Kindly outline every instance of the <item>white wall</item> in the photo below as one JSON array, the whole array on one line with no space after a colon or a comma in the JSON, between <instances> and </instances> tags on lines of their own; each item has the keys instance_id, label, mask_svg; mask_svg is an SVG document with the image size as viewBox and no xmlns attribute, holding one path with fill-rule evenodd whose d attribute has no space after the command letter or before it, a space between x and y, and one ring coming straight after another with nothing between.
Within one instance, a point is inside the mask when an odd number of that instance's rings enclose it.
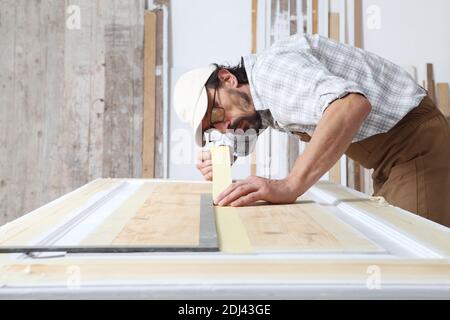
<instances>
[{"instance_id":1,"label":"white wall","mask_svg":"<svg viewBox=\"0 0 450 320\"><path fill-rule=\"evenodd\" d=\"M172 88L179 76L183 73L193 68L206 66L211 63L237 64L241 56L249 54L251 50L251 0L172 0L171 9L172 18L171 22L172 34L172 67L171 72ZM194 159L196 154L192 137L192 131L189 126L181 122L173 110L173 106L171 103L170 130L171 134L170 141L170 155L169 178L174 179L201 179L201 175L195 170ZM249 173L249 167L245 160L243 159L234 165L233 178L245 178Z\"/></svg>"},{"instance_id":2,"label":"white wall","mask_svg":"<svg viewBox=\"0 0 450 320\"><path fill-rule=\"evenodd\" d=\"M426 78L426 62L433 63L436 82L450 82L450 1L446 0L364 0L364 20L365 24L364 33L364 48L380 55L402 66L409 65L414 65L417 69L419 84ZM367 12L370 6L378 6L380 13L380 29L370 29L372 15Z\"/></svg>"}]
</instances>

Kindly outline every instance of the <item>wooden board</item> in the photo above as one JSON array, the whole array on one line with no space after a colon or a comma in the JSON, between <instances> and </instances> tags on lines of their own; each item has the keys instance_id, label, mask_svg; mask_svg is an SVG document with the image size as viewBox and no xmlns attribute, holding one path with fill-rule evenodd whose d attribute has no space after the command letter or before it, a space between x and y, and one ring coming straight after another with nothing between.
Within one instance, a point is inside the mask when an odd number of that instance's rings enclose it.
<instances>
[{"instance_id":1,"label":"wooden board","mask_svg":"<svg viewBox=\"0 0 450 320\"><path fill-rule=\"evenodd\" d=\"M211 157L213 165L213 179L212 177L213 185L213 200L215 200L219 194L225 190L232 182L231 173L231 169L230 148L226 146L222 146L218 147L211 147Z\"/></svg>"},{"instance_id":2,"label":"wooden board","mask_svg":"<svg viewBox=\"0 0 450 320\"><path fill-rule=\"evenodd\" d=\"M106 52L105 45L105 29L106 17L111 14L112 9L108 1L102 0L93 5L92 10L94 10L92 14L92 39L90 44L91 56L91 65L87 67L92 69L90 79L91 97L90 101L91 105L89 117L89 158L88 162L89 166L88 181L98 178L103 177L104 138L104 119L106 107L105 101L106 83L106 65L105 56ZM81 96L84 93L80 92Z\"/></svg>"},{"instance_id":3,"label":"wooden board","mask_svg":"<svg viewBox=\"0 0 450 320\"><path fill-rule=\"evenodd\" d=\"M156 115L155 111L156 95L156 13L148 11L145 14L145 29L144 52L144 107L143 140L143 178L153 178L155 170L155 119Z\"/></svg>"},{"instance_id":4,"label":"wooden board","mask_svg":"<svg viewBox=\"0 0 450 320\"><path fill-rule=\"evenodd\" d=\"M450 101L449 88L449 84L447 83L437 83L437 98L438 106L441 111L446 117L450 117Z\"/></svg>"},{"instance_id":5,"label":"wooden board","mask_svg":"<svg viewBox=\"0 0 450 320\"><path fill-rule=\"evenodd\" d=\"M105 246L109 245L120 246L174 246L199 246L200 212L200 199L202 194L212 193L211 183L168 183L145 183L127 198L125 202L103 221L101 225L80 242L85 246Z\"/></svg>"},{"instance_id":6,"label":"wooden board","mask_svg":"<svg viewBox=\"0 0 450 320\"><path fill-rule=\"evenodd\" d=\"M427 80L427 88L428 94L435 104L436 104L436 99L435 84L434 77L433 64L429 63L426 64Z\"/></svg>"},{"instance_id":7,"label":"wooden board","mask_svg":"<svg viewBox=\"0 0 450 320\"><path fill-rule=\"evenodd\" d=\"M364 27L363 22L363 5L362 0L354 0L354 46L359 48L363 48L364 45L363 42Z\"/></svg>"},{"instance_id":8,"label":"wooden board","mask_svg":"<svg viewBox=\"0 0 450 320\"><path fill-rule=\"evenodd\" d=\"M347 186L355 190L360 191L362 190L362 186L364 185L362 171L364 168L357 162L347 157Z\"/></svg>"},{"instance_id":9,"label":"wooden board","mask_svg":"<svg viewBox=\"0 0 450 320\"><path fill-rule=\"evenodd\" d=\"M281 251L324 252L380 252L384 251L369 240L335 217L333 213L327 211L312 201L300 199L297 204L272 206L264 205L242 208L238 208L237 211L247 231L250 242L255 252Z\"/></svg>"},{"instance_id":10,"label":"wooden board","mask_svg":"<svg viewBox=\"0 0 450 320\"><path fill-rule=\"evenodd\" d=\"M106 72L106 93L105 97L106 107L104 125L104 175L120 178L141 177L142 173L143 91L143 75L144 13L145 1L124 1L114 0L107 3L114 9L112 14L106 17L105 28Z\"/></svg>"},{"instance_id":11,"label":"wooden board","mask_svg":"<svg viewBox=\"0 0 450 320\"><path fill-rule=\"evenodd\" d=\"M331 12L329 14L329 38L334 40L336 41L340 41L340 22L339 13Z\"/></svg>"},{"instance_id":12,"label":"wooden board","mask_svg":"<svg viewBox=\"0 0 450 320\"><path fill-rule=\"evenodd\" d=\"M312 34L314 34L318 33L318 23L319 25L318 16L318 0L312 0Z\"/></svg>"},{"instance_id":13,"label":"wooden board","mask_svg":"<svg viewBox=\"0 0 450 320\"><path fill-rule=\"evenodd\" d=\"M159 245L164 246L199 246L200 216L200 197L198 194L184 193L153 193L145 202L134 217L126 224L119 234L114 240L112 244L117 245L125 245L129 246L136 245L155 246Z\"/></svg>"}]
</instances>

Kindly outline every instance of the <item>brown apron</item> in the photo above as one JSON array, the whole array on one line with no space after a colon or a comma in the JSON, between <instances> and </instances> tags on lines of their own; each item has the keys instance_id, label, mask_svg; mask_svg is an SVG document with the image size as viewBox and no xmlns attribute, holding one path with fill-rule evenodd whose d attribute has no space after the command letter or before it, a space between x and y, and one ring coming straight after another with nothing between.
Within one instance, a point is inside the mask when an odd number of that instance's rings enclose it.
<instances>
[{"instance_id":1,"label":"brown apron","mask_svg":"<svg viewBox=\"0 0 450 320\"><path fill-rule=\"evenodd\" d=\"M390 130L385 133L375 135L350 145L345 154L368 169L374 169L372 176L375 196L382 196L391 204L417 214L446 226L450 228L450 127L446 118L427 95L417 107L413 109Z\"/></svg>"}]
</instances>

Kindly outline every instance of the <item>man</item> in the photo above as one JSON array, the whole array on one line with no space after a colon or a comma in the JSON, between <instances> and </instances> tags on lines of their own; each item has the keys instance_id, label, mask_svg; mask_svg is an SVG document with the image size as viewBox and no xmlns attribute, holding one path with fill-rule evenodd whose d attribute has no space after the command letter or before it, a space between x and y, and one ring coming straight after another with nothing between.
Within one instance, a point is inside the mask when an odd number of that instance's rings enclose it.
<instances>
[{"instance_id":1,"label":"man","mask_svg":"<svg viewBox=\"0 0 450 320\"><path fill-rule=\"evenodd\" d=\"M398 66L374 54L315 35L296 35L278 42L260 54L243 57L240 65L232 68L215 65L191 71L181 76L175 87L174 104L179 117L194 128L197 145L203 146L202 133L212 127L223 132L232 129L263 129L269 126L278 130L298 135L304 141L310 141L304 153L300 155L288 176L280 180L272 180L254 176L232 184L213 201L220 206L243 206L262 200L274 203L292 203L330 169L344 153L367 168L373 169L374 195L382 196L391 204L405 209L450 227L450 198L446 194L450 189L450 129L447 121L428 97L426 91ZM211 179L211 162L209 154L202 152L201 162L197 167L207 179Z\"/></svg>"}]
</instances>

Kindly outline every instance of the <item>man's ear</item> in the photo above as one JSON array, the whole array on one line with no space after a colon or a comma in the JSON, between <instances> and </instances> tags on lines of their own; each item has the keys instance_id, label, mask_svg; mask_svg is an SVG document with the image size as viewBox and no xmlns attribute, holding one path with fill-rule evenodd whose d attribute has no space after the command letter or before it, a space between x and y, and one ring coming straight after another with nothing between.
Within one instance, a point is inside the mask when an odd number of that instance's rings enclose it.
<instances>
[{"instance_id":1,"label":"man's ear","mask_svg":"<svg viewBox=\"0 0 450 320\"><path fill-rule=\"evenodd\" d=\"M229 88L234 88L238 87L238 83L239 84L237 79L232 73L225 69L221 69L218 73L218 77L222 85Z\"/></svg>"}]
</instances>

